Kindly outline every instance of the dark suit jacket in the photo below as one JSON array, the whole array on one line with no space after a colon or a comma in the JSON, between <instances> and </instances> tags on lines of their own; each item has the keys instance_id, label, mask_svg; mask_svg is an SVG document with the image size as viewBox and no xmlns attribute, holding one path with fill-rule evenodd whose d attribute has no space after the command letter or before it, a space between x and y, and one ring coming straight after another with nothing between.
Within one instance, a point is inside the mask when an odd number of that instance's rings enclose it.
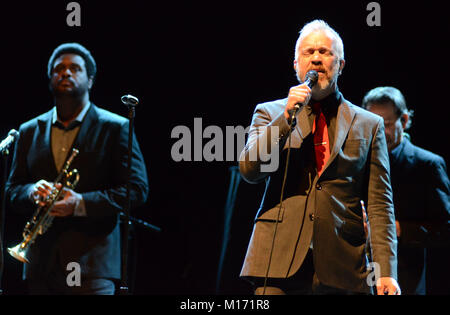
<instances>
[{"instance_id":1,"label":"dark suit jacket","mask_svg":"<svg viewBox=\"0 0 450 315\"><path fill-rule=\"evenodd\" d=\"M73 146L79 150L79 154L72 163L72 168L76 168L80 174L80 180L75 190L83 196L87 213L87 217L77 217L55 218L52 225L44 235L38 236L30 251L31 263L25 266L25 277L30 278L43 277L57 267L64 272L69 261L80 263L82 276L89 277L120 278L121 270L119 214L126 205L127 163L128 149L128 120L120 116L99 108L92 104L83 121ZM20 125L20 137L16 145L10 173L6 188L6 192L10 207L30 218L35 211L35 207L26 195L31 185L41 179L53 182L58 176L51 149L51 132L52 110ZM137 206L146 201L148 190L148 181L144 160L135 136L133 134L133 145L131 187L132 207Z\"/></svg>"},{"instance_id":2,"label":"dark suit jacket","mask_svg":"<svg viewBox=\"0 0 450 315\"><path fill-rule=\"evenodd\" d=\"M398 257L399 271L399 283L403 293L410 294L425 294L426 248L445 245L449 240L450 203L449 199L450 193L450 185L445 162L442 157L413 145L406 137L401 145L398 157L391 160L391 180L394 196L395 213L396 219L400 222L401 234L399 240Z\"/></svg>"},{"instance_id":3,"label":"dark suit jacket","mask_svg":"<svg viewBox=\"0 0 450 315\"><path fill-rule=\"evenodd\" d=\"M260 104L255 109L247 143L240 157L240 172L249 183L266 180L266 189L256 220L241 274L245 277L264 277L267 270L275 224L279 220L270 269L268 277L283 278L292 276L300 268L312 240L315 271L321 283L330 286L354 291L371 292L366 280L369 273L360 199L365 201L372 232L373 260L379 264L381 276L396 277L396 244L395 223L389 174L389 162L384 133L384 125L381 118L348 102L339 94L341 102L338 108L335 135L331 156L321 176L317 177L315 169L311 167L312 127L308 118L307 106L303 106L298 113L296 126L291 137L291 156L283 206L279 215L280 190L284 169L285 152L288 146L287 137L289 127L283 115L286 99ZM274 172L261 172L262 163L256 151L268 136L273 138L273 129L263 127L277 127L279 131L280 167ZM257 161L251 161L254 156L258 156Z\"/></svg>"}]
</instances>

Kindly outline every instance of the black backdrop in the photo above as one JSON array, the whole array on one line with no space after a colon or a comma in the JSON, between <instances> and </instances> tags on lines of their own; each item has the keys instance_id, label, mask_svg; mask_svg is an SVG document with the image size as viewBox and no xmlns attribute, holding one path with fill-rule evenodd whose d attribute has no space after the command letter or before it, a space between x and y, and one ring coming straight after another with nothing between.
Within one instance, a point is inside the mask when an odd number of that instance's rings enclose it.
<instances>
[{"instance_id":1,"label":"black backdrop","mask_svg":"<svg viewBox=\"0 0 450 315\"><path fill-rule=\"evenodd\" d=\"M135 130L148 167L150 186L149 200L145 206L133 210L132 215L162 228L161 234L136 227L131 249L136 251L132 261L133 291L137 294L215 294L217 268L222 240L223 218L232 162L173 162L170 149L176 140L171 138L171 130L178 125L187 125L192 131L195 117L202 117L203 126L248 126L254 106L259 102L285 97L290 86L297 83L292 66L294 47L299 29L307 22L316 18L324 19L339 32L344 41L346 64L339 86L345 97L358 105L366 91L379 85L393 85L402 91L415 114L410 132L413 142L443 156L448 163L450 156L447 137L448 105L446 94L449 83L448 46L449 16L439 2L427 1L425 5L407 1L377 1L381 6L381 27L369 27L366 22L368 1L304 1L277 3L242 1L176 1L157 2L128 0L124 1L77 1L81 6L81 27L69 27L66 23L68 1L35 1L31 3L2 3L0 20L2 47L0 135L6 136L7 132L52 107L46 72L47 61L54 48L62 42L78 41L92 51L98 65L98 74L90 99L96 104L126 117L127 109L119 102L122 95L130 93L138 97L141 102L136 111ZM222 293L249 293L249 286L237 278L260 197L262 186L240 183L232 221L230 239L223 276ZM6 256L3 286L7 294L21 294L25 288L20 281L21 265ZM6 213L5 245L9 246L19 241L25 219Z\"/></svg>"}]
</instances>

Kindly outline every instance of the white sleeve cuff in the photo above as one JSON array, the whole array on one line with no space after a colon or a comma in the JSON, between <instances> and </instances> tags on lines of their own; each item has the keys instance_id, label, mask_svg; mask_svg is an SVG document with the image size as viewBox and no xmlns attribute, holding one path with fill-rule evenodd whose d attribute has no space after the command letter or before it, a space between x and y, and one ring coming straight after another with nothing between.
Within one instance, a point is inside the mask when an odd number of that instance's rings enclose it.
<instances>
[{"instance_id":1,"label":"white sleeve cuff","mask_svg":"<svg viewBox=\"0 0 450 315\"><path fill-rule=\"evenodd\" d=\"M78 198L77 201L76 206L75 206L73 215L76 216L87 216L84 199L83 199L81 195L80 196L79 200Z\"/></svg>"}]
</instances>

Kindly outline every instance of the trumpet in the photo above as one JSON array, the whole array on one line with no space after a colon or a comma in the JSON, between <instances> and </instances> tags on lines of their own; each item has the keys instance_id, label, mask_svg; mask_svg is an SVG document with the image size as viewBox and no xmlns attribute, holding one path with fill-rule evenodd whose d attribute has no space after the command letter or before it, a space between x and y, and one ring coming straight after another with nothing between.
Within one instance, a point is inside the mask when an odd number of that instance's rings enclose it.
<instances>
[{"instance_id":1,"label":"trumpet","mask_svg":"<svg viewBox=\"0 0 450 315\"><path fill-rule=\"evenodd\" d=\"M79 152L77 149L73 148L70 156L65 163L63 168L54 182L53 188L50 194L45 198L45 205L38 207L35 212L30 221L26 223L22 236L23 236L22 242L13 247L9 248L8 249L9 254L16 259L24 263L31 263L28 254L30 247L35 241L38 235L44 234L52 224L54 217L50 215L50 214L55 202L59 200L64 188L67 187L74 190L80 178L79 172L75 169L68 171L74 159ZM62 185L60 189L55 188L55 183L61 183Z\"/></svg>"}]
</instances>

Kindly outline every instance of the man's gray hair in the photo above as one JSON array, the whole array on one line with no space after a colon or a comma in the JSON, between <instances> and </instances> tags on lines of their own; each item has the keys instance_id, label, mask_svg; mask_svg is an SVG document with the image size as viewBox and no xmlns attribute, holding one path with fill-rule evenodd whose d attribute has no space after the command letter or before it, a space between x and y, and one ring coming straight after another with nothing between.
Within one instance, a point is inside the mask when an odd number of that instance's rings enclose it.
<instances>
[{"instance_id":1,"label":"man's gray hair","mask_svg":"<svg viewBox=\"0 0 450 315\"><path fill-rule=\"evenodd\" d=\"M380 87L377 87L367 92L363 99L362 104L363 109L369 109L371 104L380 104L382 105L390 103L394 106L395 113L397 117L401 117L403 114L407 114L409 117L408 121L405 127L405 131L410 128L412 122L412 118L414 111L407 108L406 102L404 97L400 90L394 87L390 86L384 86Z\"/></svg>"},{"instance_id":2,"label":"man's gray hair","mask_svg":"<svg viewBox=\"0 0 450 315\"><path fill-rule=\"evenodd\" d=\"M335 46L337 56L338 56L339 60L344 60L344 47L343 42L339 34L324 21L322 20L316 19L304 25L302 29L300 30L298 39L297 40L295 48L295 60L298 60L300 43L305 37L313 32L319 31L323 31L332 39Z\"/></svg>"}]
</instances>

